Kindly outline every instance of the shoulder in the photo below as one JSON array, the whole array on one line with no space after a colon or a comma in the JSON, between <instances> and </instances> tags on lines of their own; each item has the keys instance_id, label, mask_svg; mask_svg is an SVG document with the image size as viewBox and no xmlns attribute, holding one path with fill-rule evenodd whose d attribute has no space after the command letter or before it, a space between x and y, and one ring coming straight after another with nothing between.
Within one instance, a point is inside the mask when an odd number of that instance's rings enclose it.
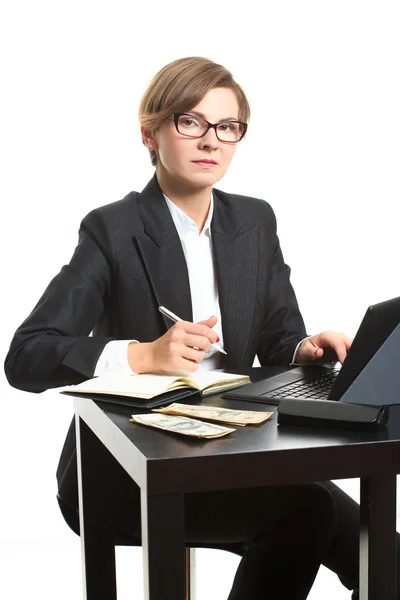
<instances>
[{"instance_id":1,"label":"shoulder","mask_svg":"<svg viewBox=\"0 0 400 600\"><path fill-rule=\"evenodd\" d=\"M115 222L116 221L122 221L127 218L132 217L132 215L136 213L138 204L137 200L139 195L137 192L132 191L123 198L121 199L96 208L91 211L84 217L83 221L103 220Z\"/></svg>"},{"instance_id":2,"label":"shoulder","mask_svg":"<svg viewBox=\"0 0 400 600\"><path fill-rule=\"evenodd\" d=\"M270 204L266 201L259 198L236 194L229 193L216 189L212 190L216 198L225 205L226 208L234 212L238 218L253 221L259 225L266 224L276 226L276 218L273 210Z\"/></svg>"},{"instance_id":3,"label":"shoulder","mask_svg":"<svg viewBox=\"0 0 400 600\"><path fill-rule=\"evenodd\" d=\"M129 192L124 198L96 208L89 212L82 220L80 226L80 234L83 235L86 233L100 239L115 237L115 235L123 237L130 232L134 232L140 221L138 218L138 204L137 200L139 195L137 192Z\"/></svg>"}]
</instances>

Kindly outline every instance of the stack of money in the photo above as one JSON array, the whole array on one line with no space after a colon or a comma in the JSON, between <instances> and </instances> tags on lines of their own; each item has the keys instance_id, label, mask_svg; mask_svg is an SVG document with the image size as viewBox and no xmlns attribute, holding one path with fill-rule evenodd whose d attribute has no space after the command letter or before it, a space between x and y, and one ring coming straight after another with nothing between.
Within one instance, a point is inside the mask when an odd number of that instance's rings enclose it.
<instances>
[{"instance_id":1,"label":"stack of money","mask_svg":"<svg viewBox=\"0 0 400 600\"><path fill-rule=\"evenodd\" d=\"M175 416L151 413L151 414L132 415L130 421L141 424L180 434L192 436L200 438L214 438L221 437L235 431L235 429L221 426L210 423L206 423L198 420L181 416Z\"/></svg>"},{"instance_id":2,"label":"stack of money","mask_svg":"<svg viewBox=\"0 0 400 600\"><path fill-rule=\"evenodd\" d=\"M244 426L250 424L260 424L267 420L274 412L265 412L242 410L235 410L212 406L200 405L190 405L175 403L168 406L158 409L152 409L155 412L172 415L179 415L199 418L214 421L219 421L238 426Z\"/></svg>"},{"instance_id":3,"label":"stack of money","mask_svg":"<svg viewBox=\"0 0 400 600\"><path fill-rule=\"evenodd\" d=\"M197 406L175 403L160 409L154 409L152 414L132 415L130 421L149 426L181 434L203 438L214 438L223 436L235 431L235 429L197 420L197 417L209 421L218 421L239 426L244 426L250 424L259 424L267 420L274 412L265 412L227 409L219 407L201 405Z\"/></svg>"}]
</instances>

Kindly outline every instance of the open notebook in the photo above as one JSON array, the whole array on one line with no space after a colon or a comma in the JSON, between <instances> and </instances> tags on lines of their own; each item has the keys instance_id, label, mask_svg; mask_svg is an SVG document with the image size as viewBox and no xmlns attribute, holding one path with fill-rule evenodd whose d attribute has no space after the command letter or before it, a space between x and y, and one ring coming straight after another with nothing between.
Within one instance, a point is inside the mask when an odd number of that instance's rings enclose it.
<instances>
[{"instance_id":1,"label":"open notebook","mask_svg":"<svg viewBox=\"0 0 400 600\"><path fill-rule=\"evenodd\" d=\"M217 371L199 371L193 373L177 374L173 375L153 374L145 374L114 376L103 376L90 379L79 384L65 387L61 392L73 395L88 395L97 400L103 400L107 402L116 402L133 406L150 408L157 405L165 404L190 395L199 393L203 396L214 394L250 383L249 376L226 373Z\"/></svg>"}]
</instances>

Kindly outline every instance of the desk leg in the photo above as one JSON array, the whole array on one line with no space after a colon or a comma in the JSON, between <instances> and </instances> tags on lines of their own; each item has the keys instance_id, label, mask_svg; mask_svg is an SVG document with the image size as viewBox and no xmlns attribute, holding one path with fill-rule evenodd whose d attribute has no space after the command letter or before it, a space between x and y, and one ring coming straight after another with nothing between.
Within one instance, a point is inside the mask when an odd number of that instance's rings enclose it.
<instances>
[{"instance_id":1,"label":"desk leg","mask_svg":"<svg viewBox=\"0 0 400 600\"><path fill-rule=\"evenodd\" d=\"M115 549L113 531L111 525L107 523L107 515L99 512L101 506L105 506L104 502L99 503L99 498L106 493L109 488L105 470L100 468L102 454L107 452L93 432L80 418L76 416L76 431L80 530L82 557L84 600L116 600Z\"/></svg>"},{"instance_id":2,"label":"desk leg","mask_svg":"<svg viewBox=\"0 0 400 600\"><path fill-rule=\"evenodd\" d=\"M396 594L396 475L361 479L360 544L360 600L395 600Z\"/></svg>"},{"instance_id":3,"label":"desk leg","mask_svg":"<svg viewBox=\"0 0 400 600\"><path fill-rule=\"evenodd\" d=\"M196 576L197 567L196 566L196 548L186 548L186 600L196 600L197 587Z\"/></svg>"},{"instance_id":4,"label":"desk leg","mask_svg":"<svg viewBox=\"0 0 400 600\"><path fill-rule=\"evenodd\" d=\"M141 493L142 521L142 536L144 575L144 600L164 600L171 597L175 600L185 600L186 588L184 531L184 499L182 494L155 496L147 495L146 490L142 488Z\"/></svg>"}]
</instances>

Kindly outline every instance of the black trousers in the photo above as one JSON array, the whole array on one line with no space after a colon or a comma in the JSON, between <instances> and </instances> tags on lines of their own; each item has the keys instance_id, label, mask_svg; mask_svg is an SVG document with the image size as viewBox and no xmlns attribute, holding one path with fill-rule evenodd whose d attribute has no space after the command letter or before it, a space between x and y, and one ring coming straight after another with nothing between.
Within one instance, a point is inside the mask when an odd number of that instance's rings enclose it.
<instances>
[{"instance_id":1,"label":"black trousers","mask_svg":"<svg viewBox=\"0 0 400 600\"><path fill-rule=\"evenodd\" d=\"M337 574L344 586L353 591L353 600L358 599L359 505L332 482L321 482L302 485L280 486L190 494L185 495L185 530L187 546L206 547L227 550L242 556L228 600L266 600L279 598L291 600L301 600L307 597L321 563ZM116 544L140 545L140 496L138 487L114 459L104 457L100 471L110 483L98 501L105 508L97 511L99 515L106 514L111 518ZM79 533L78 507L59 498L60 507L67 522L75 532Z\"/></svg>"}]
</instances>

